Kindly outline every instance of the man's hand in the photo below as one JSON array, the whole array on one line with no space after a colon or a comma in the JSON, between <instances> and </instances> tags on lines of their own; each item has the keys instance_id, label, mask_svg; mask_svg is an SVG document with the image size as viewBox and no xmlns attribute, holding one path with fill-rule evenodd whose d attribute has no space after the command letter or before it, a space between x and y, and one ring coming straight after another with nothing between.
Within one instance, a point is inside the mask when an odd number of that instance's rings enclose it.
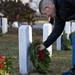
<instances>
[{"instance_id":1,"label":"man's hand","mask_svg":"<svg viewBox=\"0 0 75 75\"><path fill-rule=\"evenodd\" d=\"M37 47L39 47L39 50L41 50L45 49L45 46L42 44L41 44Z\"/></svg>"}]
</instances>

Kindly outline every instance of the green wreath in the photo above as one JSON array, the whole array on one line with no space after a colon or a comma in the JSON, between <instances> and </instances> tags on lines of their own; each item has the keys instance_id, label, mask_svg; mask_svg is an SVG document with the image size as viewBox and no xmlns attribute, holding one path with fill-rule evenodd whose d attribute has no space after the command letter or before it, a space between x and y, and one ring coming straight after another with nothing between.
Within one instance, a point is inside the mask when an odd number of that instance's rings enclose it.
<instances>
[{"instance_id":1,"label":"green wreath","mask_svg":"<svg viewBox=\"0 0 75 75\"><path fill-rule=\"evenodd\" d=\"M29 48L30 54L30 58L34 66L37 70L38 72L42 73L46 73L50 72L49 67L51 59L50 58L48 50L41 50L43 51L38 50L37 45L41 44L42 42L41 41L37 39L38 40L35 40L31 43Z\"/></svg>"}]
</instances>

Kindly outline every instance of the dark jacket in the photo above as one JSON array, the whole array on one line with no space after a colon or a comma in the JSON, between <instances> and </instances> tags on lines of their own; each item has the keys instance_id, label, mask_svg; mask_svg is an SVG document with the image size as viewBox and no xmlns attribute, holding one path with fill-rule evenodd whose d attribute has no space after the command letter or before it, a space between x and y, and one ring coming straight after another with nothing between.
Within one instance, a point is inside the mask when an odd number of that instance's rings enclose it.
<instances>
[{"instance_id":1,"label":"dark jacket","mask_svg":"<svg viewBox=\"0 0 75 75\"><path fill-rule=\"evenodd\" d=\"M61 34L64 29L65 25L65 22L71 20L75 20L75 0L54 0L54 2L56 9L56 15L55 20L54 27L51 34L49 35L47 39L43 44L46 48L50 46Z\"/></svg>"}]
</instances>

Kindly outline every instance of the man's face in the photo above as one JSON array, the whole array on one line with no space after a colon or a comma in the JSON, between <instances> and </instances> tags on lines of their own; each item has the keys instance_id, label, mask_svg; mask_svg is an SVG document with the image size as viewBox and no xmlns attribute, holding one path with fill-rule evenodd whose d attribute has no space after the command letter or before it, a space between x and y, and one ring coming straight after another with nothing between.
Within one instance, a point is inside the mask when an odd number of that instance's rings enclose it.
<instances>
[{"instance_id":1,"label":"man's face","mask_svg":"<svg viewBox=\"0 0 75 75\"><path fill-rule=\"evenodd\" d=\"M46 15L48 17L55 17L55 11L56 13L55 9L55 5L53 3L49 3L51 4L45 6L43 10L41 11L43 15Z\"/></svg>"}]
</instances>

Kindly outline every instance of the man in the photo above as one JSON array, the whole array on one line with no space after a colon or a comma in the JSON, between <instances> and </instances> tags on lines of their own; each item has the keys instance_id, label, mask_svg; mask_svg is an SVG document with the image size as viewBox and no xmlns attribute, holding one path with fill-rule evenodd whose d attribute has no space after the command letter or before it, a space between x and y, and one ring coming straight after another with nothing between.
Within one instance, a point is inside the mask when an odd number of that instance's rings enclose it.
<instances>
[{"instance_id":1,"label":"man","mask_svg":"<svg viewBox=\"0 0 75 75\"><path fill-rule=\"evenodd\" d=\"M41 14L46 15L46 16L52 18L50 19L55 19L54 27L51 34L49 35L47 39L44 43L39 45L39 50L42 50L50 46L61 34L64 29L65 25L65 22L70 20L74 20L75 18L75 0L41 0L39 4L39 10ZM62 74L63 75L75 75L74 72L75 74L74 70L75 71L75 64L73 64L74 67L72 67L74 68L69 71Z\"/></svg>"}]
</instances>

